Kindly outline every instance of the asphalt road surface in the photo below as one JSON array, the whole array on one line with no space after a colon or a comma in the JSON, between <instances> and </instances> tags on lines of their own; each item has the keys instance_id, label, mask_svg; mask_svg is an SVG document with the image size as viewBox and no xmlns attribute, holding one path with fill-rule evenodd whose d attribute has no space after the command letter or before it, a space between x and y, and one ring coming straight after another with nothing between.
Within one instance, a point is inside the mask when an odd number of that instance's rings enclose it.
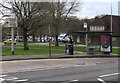
<instances>
[{"instance_id":1,"label":"asphalt road surface","mask_svg":"<svg viewBox=\"0 0 120 83\"><path fill-rule=\"evenodd\" d=\"M34 69L30 71L25 71L13 72L5 73L4 71L4 74L0 76L0 81L3 83L119 83L118 78L120 74L120 72L117 70L119 69L118 62L119 64L118 59L74 59L66 60L67 59L63 60L55 60L41 61L39 64L49 65L50 67L53 64L54 65L58 64L56 65L63 65L61 66L51 68L43 69ZM81 63L81 61L85 63L83 63L78 65L78 63ZM52 62L54 62L56 61L56 63L52 64L51 63ZM7 62L3 64L11 64ZM72 62L75 64L71 65L73 63L70 61L74 61ZM17 62L13 62L13 64L15 63L19 63ZM71 66L66 66L68 65L68 63L70 63L69 65ZM37 65L38 63L36 61L36 63ZM35 64L31 64L34 66ZM24 63L24 60L23 62L20 63ZM30 63L29 60L28 62ZM62 64L59 63L61 62ZM34 62L33 60L32 62ZM25 63L27 63L26 61Z\"/></svg>"}]
</instances>

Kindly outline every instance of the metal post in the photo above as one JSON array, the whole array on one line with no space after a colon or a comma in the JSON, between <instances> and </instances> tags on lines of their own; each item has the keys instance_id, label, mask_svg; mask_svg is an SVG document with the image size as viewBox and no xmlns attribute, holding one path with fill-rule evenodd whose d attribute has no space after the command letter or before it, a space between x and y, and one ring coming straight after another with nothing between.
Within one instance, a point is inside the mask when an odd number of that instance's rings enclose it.
<instances>
[{"instance_id":1,"label":"metal post","mask_svg":"<svg viewBox=\"0 0 120 83\"><path fill-rule=\"evenodd\" d=\"M50 24L49 26L49 55L51 58L51 44L50 33Z\"/></svg>"},{"instance_id":2,"label":"metal post","mask_svg":"<svg viewBox=\"0 0 120 83\"><path fill-rule=\"evenodd\" d=\"M112 32L112 0L111 1L111 27L110 31ZM111 34L112 36L112 33Z\"/></svg>"},{"instance_id":3,"label":"metal post","mask_svg":"<svg viewBox=\"0 0 120 83\"><path fill-rule=\"evenodd\" d=\"M86 32L86 51L88 55L88 34Z\"/></svg>"},{"instance_id":4,"label":"metal post","mask_svg":"<svg viewBox=\"0 0 120 83\"><path fill-rule=\"evenodd\" d=\"M111 34L110 38L111 36L110 40L111 44L110 43L111 47L111 53L112 51L112 30L113 32L112 25L113 27L112 19L113 21L112 12L112 0L111 1L111 25L110 32L111 30Z\"/></svg>"},{"instance_id":5,"label":"metal post","mask_svg":"<svg viewBox=\"0 0 120 83\"><path fill-rule=\"evenodd\" d=\"M11 30L12 41L11 50L13 56L14 54L14 27L12 27Z\"/></svg>"},{"instance_id":6,"label":"metal post","mask_svg":"<svg viewBox=\"0 0 120 83\"><path fill-rule=\"evenodd\" d=\"M86 30L86 52L88 55L88 32L87 34L88 30L87 21L84 23L84 27Z\"/></svg>"}]
</instances>

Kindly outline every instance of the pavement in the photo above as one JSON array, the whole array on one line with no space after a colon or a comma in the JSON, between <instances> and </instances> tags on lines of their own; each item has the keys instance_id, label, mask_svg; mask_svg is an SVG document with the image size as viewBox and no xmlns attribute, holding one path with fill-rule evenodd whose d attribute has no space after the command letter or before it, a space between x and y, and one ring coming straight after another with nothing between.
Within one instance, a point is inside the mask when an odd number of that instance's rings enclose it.
<instances>
[{"instance_id":1,"label":"pavement","mask_svg":"<svg viewBox=\"0 0 120 83\"><path fill-rule=\"evenodd\" d=\"M55 59L68 58L109 58L118 57L116 58L120 57L120 55L112 54L109 55L105 54L89 54L82 52L78 52L80 53L74 53L73 55L65 54L54 54L48 55L50 54L46 55L21 55L13 56L15 55L11 56L2 56L0 57L0 61L9 61L20 60L24 60L37 59Z\"/></svg>"}]
</instances>

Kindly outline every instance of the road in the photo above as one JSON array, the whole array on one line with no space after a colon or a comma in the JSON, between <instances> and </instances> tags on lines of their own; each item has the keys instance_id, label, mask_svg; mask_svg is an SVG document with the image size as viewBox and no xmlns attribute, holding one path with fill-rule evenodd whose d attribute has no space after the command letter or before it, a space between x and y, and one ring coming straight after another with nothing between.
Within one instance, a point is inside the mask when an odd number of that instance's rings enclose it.
<instances>
[{"instance_id":1,"label":"road","mask_svg":"<svg viewBox=\"0 0 120 83\"><path fill-rule=\"evenodd\" d=\"M19 82L26 83L62 83L79 83L79 81L81 81L85 83L87 82L89 83L93 82L104 83L118 83L118 75L120 74L118 71L118 59L116 58L108 59L110 58L105 59L103 58L97 59L93 58L95 59L64 59L58 60L60 59L46 60L36 60L18 61L6 62L2 62L3 68L3 75L0 76L0 80L3 80L10 83L15 83Z\"/></svg>"}]
</instances>

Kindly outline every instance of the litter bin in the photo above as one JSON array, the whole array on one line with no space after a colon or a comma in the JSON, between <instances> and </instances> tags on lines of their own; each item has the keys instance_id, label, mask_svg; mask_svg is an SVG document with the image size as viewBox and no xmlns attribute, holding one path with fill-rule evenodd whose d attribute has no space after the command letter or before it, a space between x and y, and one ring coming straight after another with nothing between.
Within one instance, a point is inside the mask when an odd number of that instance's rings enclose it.
<instances>
[{"instance_id":1,"label":"litter bin","mask_svg":"<svg viewBox=\"0 0 120 83\"><path fill-rule=\"evenodd\" d=\"M93 49L95 48L89 48L88 54L93 54Z\"/></svg>"},{"instance_id":2,"label":"litter bin","mask_svg":"<svg viewBox=\"0 0 120 83\"><path fill-rule=\"evenodd\" d=\"M74 53L74 50L73 49L74 45L70 44L68 45L66 45L65 53L71 55L75 54Z\"/></svg>"}]
</instances>

